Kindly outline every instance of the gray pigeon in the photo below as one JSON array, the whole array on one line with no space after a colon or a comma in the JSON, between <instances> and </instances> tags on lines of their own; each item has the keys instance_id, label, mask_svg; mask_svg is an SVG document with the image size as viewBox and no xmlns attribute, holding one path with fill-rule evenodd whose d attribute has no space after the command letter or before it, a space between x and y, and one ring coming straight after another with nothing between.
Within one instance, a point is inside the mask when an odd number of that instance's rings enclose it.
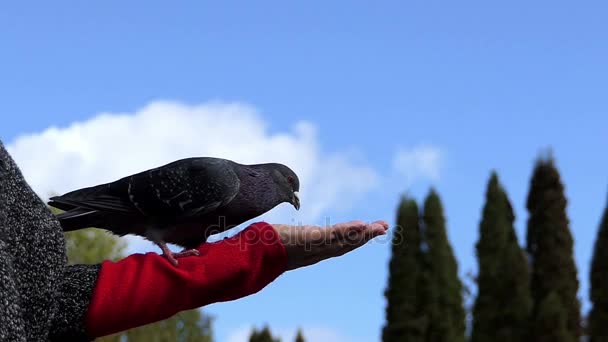
<instances>
[{"instance_id":1,"label":"gray pigeon","mask_svg":"<svg viewBox=\"0 0 608 342\"><path fill-rule=\"evenodd\" d=\"M65 211L57 216L65 232L90 227L102 228L120 236L131 234L140 235L157 244L171 263L177 267L177 257L199 254L196 247L207 240L210 235L227 230L264 213L284 202L290 203L298 210L300 206L298 194L299 178L288 166L276 163L244 165L220 158L203 157L182 159L162 166L125 177L113 182L76 190L63 195L50 198L49 205ZM165 243L172 243L185 248L181 253L172 253Z\"/></svg>"}]
</instances>

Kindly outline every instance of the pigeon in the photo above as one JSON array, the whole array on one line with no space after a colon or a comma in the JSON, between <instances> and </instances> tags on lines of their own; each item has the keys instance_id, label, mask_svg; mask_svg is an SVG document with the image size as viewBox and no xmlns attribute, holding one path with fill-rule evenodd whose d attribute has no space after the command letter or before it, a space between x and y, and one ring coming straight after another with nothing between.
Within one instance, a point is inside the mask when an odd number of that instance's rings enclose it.
<instances>
[{"instance_id":1,"label":"pigeon","mask_svg":"<svg viewBox=\"0 0 608 342\"><path fill-rule=\"evenodd\" d=\"M119 236L130 234L142 236L158 245L165 256L174 266L178 266L177 258L198 254L196 247L205 242L210 235L224 231L263 214L284 202L292 204L296 210L300 210L299 189L299 178L289 167L278 163L243 165L227 159L207 157L181 159L162 166L124 177L112 182L76 190L50 198L48 204L64 211L56 216L65 232L90 227L105 229ZM167 242L183 247L183 251L174 254L167 246Z\"/></svg>"}]
</instances>

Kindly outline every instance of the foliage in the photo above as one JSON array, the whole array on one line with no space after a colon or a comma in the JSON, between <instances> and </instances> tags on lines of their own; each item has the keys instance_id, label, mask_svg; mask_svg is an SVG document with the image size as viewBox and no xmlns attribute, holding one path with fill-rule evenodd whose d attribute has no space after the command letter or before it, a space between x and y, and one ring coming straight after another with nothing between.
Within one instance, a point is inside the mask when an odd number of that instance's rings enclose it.
<instances>
[{"instance_id":1,"label":"foliage","mask_svg":"<svg viewBox=\"0 0 608 342\"><path fill-rule=\"evenodd\" d=\"M305 340L301 329L298 329L297 334L295 340L295 342L305 342Z\"/></svg>"},{"instance_id":2,"label":"foliage","mask_svg":"<svg viewBox=\"0 0 608 342\"><path fill-rule=\"evenodd\" d=\"M268 326L264 326L263 330L258 331L255 327L252 331L249 340L249 342L280 342L280 339L278 338L273 337Z\"/></svg>"},{"instance_id":3,"label":"foliage","mask_svg":"<svg viewBox=\"0 0 608 342\"><path fill-rule=\"evenodd\" d=\"M415 200L404 197L401 201L397 214L397 224L393 233L392 244L392 254L389 266L389 275L388 284L385 295L387 301L386 314L386 324L383 330L382 341L424 341L427 323L424 313L422 293L425 286L423 282L423 257L421 247L419 216L419 210Z\"/></svg>"},{"instance_id":4,"label":"foliage","mask_svg":"<svg viewBox=\"0 0 608 342\"><path fill-rule=\"evenodd\" d=\"M478 292L473 309L473 322L471 338L472 342L494 341L499 342L522 341L526 338L532 304L530 292L529 270L524 252L519 245L513 224L515 218L512 207L506 193L499 183L497 174L493 172L488 183L486 195L486 201L480 226L480 238L476 245L479 268L477 280Z\"/></svg>"},{"instance_id":5,"label":"foliage","mask_svg":"<svg viewBox=\"0 0 608 342\"><path fill-rule=\"evenodd\" d=\"M427 292L422 295L427 301L424 306L427 313L429 324L426 336L426 340L430 342L449 341L456 342L465 341L465 314L462 295L463 286L458 276L458 266L447 237L444 213L440 198L433 188L425 199L423 211L423 222L424 242L426 246L426 279L428 283Z\"/></svg>"},{"instance_id":6,"label":"foliage","mask_svg":"<svg viewBox=\"0 0 608 342\"><path fill-rule=\"evenodd\" d=\"M593 305L588 320L588 334L591 342L608 341L608 244L608 206L607 204L602 218L595 243L593 257L591 266L590 283L591 287L590 292L590 298Z\"/></svg>"},{"instance_id":7,"label":"foliage","mask_svg":"<svg viewBox=\"0 0 608 342\"><path fill-rule=\"evenodd\" d=\"M531 290L533 301L533 321L538 323L543 310L551 309L551 313L562 312L553 305L562 305L566 320L567 341L578 341L581 334L580 313L580 304L577 297L578 283L576 267L573 256L573 241L569 228L569 222L566 212L567 201L564 192L559 173L552 158L538 160L533 172L527 202L527 207L529 214L527 236L527 249L532 267L531 278ZM547 330L540 330L538 326L533 329L532 341L539 341L555 333L554 328L546 325ZM549 295L557 296L559 301L553 298L548 298Z\"/></svg>"}]
</instances>

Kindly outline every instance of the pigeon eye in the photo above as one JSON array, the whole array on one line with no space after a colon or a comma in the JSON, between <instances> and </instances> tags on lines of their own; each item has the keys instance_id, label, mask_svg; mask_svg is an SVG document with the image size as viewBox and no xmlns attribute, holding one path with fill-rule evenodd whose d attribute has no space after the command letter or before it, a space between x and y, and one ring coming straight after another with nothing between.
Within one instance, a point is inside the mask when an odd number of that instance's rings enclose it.
<instances>
[{"instance_id":1,"label":"pigeon eye","mask_svg":"<svg viewBox=\"0 0 608 342\"><path fill-rule=\"evenodd\" d=\"M288 176L287 179L289 183L293 183L294 180L292 176Z\"/></svg>"}]
</instances>

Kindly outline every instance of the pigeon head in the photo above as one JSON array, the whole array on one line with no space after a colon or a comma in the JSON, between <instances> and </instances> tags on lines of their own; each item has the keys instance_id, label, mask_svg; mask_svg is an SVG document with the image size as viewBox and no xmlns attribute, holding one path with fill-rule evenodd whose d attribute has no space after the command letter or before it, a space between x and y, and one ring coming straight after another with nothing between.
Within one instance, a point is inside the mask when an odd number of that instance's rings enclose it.
<instances>
[{"instance_id":1,"label":"pigeon head","mask_svg":"<svg viewBox=\"0 0 608 342\"><path fill-rule=\"evenodd\" d=\"M268 167L271 168L271 175L277 187L282 200L291 203L298 211L300 207L299 190L300 186L299 179L295 172L288 167L282 164L272 163L274 164L268 164Z\"/></svg>"}]
</instances>

